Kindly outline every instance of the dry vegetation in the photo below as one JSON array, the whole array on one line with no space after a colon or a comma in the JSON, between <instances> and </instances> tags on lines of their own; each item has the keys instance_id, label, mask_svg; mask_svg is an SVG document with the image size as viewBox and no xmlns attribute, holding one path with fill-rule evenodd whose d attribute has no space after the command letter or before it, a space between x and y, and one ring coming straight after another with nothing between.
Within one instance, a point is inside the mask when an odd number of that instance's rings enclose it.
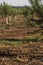
<instances>
[{"instance_id":1,"label":"dry vegetation","mask_svg":"<svg viewBox=\"0 0 43 65\"><path fill-rule=\"evenodd\" d=\"M8 25L4 23L4 25L3 24L0 24L1 26L0 26L0 65L34 65L37 64L37 65L43 65L43 28L39 27L37 29L36 27L28 27L27 29L26 27L23 26L22 25L19 24L20 22L16 22L16 26L13 26L11 25L12 23L10 22L10 24ZM24 26L24 22L22 22ZM18 25L19 27L16 27ZM22 27L20 27L21 25ZM5 28L6 26L7 28ZM10 26L8 27L8 26ZM7 25L7 26L6 25ZM9 27L10 27L10 28ZM22 28L23 27L23 28Z\"/></svg>"},{"instance_id":2,"label":"dry vegetation","mask_svg":"<svg viewBox=\"0 0 43 65\"><path fill-rule=\"evenodd\" d=\"M33 42L35 43L30 42L30 43L17 46L4 45L0 45L0 65L4 65L2 64L7 65L7 64L10 65L35 65L35 64L39 65L43 65L43 42Z\"/></svg>"},{"instance_id":3,"label":"dry vegetation","mask_svg":"<svg viewBox=\"0 0 43 65\"><path fill-rule=\"evenodd\" d=\"M16 7L18 8L7 5L4 1L3 4L0 4L0 65L43 65L43 6L41 2L41 0L29 0L29 1L31 5L31 8L30 6L26 7L28 6L22 7Z\"/></svg>"}]
</instances>

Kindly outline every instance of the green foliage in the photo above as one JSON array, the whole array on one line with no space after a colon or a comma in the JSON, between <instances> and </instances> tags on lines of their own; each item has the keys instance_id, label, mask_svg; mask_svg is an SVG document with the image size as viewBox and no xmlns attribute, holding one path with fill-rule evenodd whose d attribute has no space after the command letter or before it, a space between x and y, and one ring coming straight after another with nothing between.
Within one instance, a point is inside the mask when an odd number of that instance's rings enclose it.
<instances>
[{"instance_id":1,"label":"green foliage","mask_svg":"<svg viewBox=\"0 0 43 65\"><path fill-rule=\"evenodd\" d=\"M4 1L3 4L3 13L4 15L8 15L9 11L9 7Z\"/></svg>"},{"instance_id":2,"label":"green foliage","mask_svg":"<svg viewBox=\"0 0 43 65\"><path fill-rule=\"evenodd\" d=\"M26 17L28 14L28 7L26 5L23 11L23 13Z\"/></svg>"},{"instance_id":3,"label":"green foliage","mask_svg":"<svg viewBox=\"0 0 43 65\"><path fill-rule=\"evenodd\" d=\"M12 41L0 40L0 44L10 45L14 45L12 46L17 45L15 46L20 45L24 43L21 41Z\"/></svg>"},{"instance_id":4,"label":"green foliage","mask_svg":"<svg viewBox=\"0 0 43 65\"><path fill-rule=\"evenodd\" d=\"M3 4L0 4L0 15L5 16L11 15L15 15L14 8L13 8L9 5L7 3L3 2Z\"/></svg>"},{"instance_id":5,"label":"green foliage","mask_svg":"<svg viewBox=\"0 0 43 65\"><path fill-rule=\"evenodd\" d=\"M33 11L33 14L35 12L38 16L43 18L43 8L42 1L40 0L29 0L30 3L32 7Z\"/></svg>"},{"instance_id":6,"label":"green foliage","mask_svg":"<svg viewBox=\"0 0 43 65\"><path fill-rule=\"evenodd\" d=\"M27 40L34 41L32 40L37 41L42 41L43 39L43 34L42 36L39 32L39 34L30 35L25 37L25 39L29 39Z\"/></svg>"},{"instance_id":7,"label":"green foliage","mask_svg":"<svg viewBox=\"0 0 43 65\"><path fill-rule=\"evenodd\" d=\"M15 7L11 6L4 2L2 3L4 4L0 4L0 15L4 16L2 15L6 16L10 15L14 16L15 15L22 14L26 16L31 14L31 7L29 6L19 7Z\"/></svg>"},{"instance_id":8,"label":"green foliage","mask_svg":"<svg viewBox=\"0 0 43 65\"><path fill-rule=\"evenodd\" d=\"M9 10L10 6L8 5L4 2L2 2L4 3L0 5L0 14L4 16L7 16L9 14Z\"/></svg>"},{"instance_id":9,"label":"green foliage","mask_svg":"<svg viewBox=\"0 0 43 65\"><path fill-rule=\"evenodd\" d=\"M14 16L15 15L22 14L26 16L31 15L35 14L33 15L37 14L38 16L43 18L43 8L42 1L40 0L29 0L29 1L31 5L31 7L29 6L19 7L15 7L11 6L4 2L2 3L4 4L0 4L0 15L4 15L5 16L10 15Z\"/></svg>"}]
</instances>

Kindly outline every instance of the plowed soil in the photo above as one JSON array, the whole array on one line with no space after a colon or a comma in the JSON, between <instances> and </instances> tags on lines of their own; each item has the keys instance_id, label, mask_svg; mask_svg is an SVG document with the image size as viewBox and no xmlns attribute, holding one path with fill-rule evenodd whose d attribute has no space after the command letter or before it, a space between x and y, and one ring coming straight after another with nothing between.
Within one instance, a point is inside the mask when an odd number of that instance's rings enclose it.
<instances>
[{"instance_id":1,"label":"plowed soil","mask_svg":"<svg viewBox=\"0 0 43 65\"><path fill-rule=\"evenodd\" d=\"M8 42L11 42L12 39L13 39L13 41L15 41L14 39L16 39L16 42L17 40L21 40L22 41L24 40L24 38L29 36L29 38L34 39L35 38L36 39L36 38L38 39L39 38L39 41L37 41L35 40L34 42L33 41L28 41L28 42L26 42L25 44L19 45L17 47L16 45L9 45L7 44L7 45L6 44L3 44L0 42L0 65L43 65L43 28L40 27L40 28L38 27L38 28L36 28L31 26L31 27L28 28L23 28L23 22L22 21L24 21L24 19L23 20L21 19L20 18L18 19L17 17L18 24L17 25L15 25L14 26L12 25L12 26L10 25L10 26L9 25L7 26L4 22L3 23L1 22L0 23L2 23L2 24L0 24L0 41L6 40L7 39ZM21 20L21 22L19 23L20 20ZM16 28L15 26L17 26ZM37 38L37 36L39 37ZM8 41L10 39L10 41ZM25 39L26 40L27 38ZM19 26L19 25L21 25ZM6 29L6 28L8 28ZM20 16L19 16L20 17ZM20 20L19 20L20 19ZM3 24L4 23L4 24ZM11 23L12 24L12 23ZM22 23L22 24L21 24ZM18 24L19 24L19 25ZM18 25L18 26L17 26ZM9 26L9 27L8 27ZM11 27L10 26L11 26ZM21 26L22 26L22 27ZM10 27L10 28L9 27ZM32 36L33 35L33 36ZM41 40L40 40L41 39Z\"/></svg>"},{"instance_id":2,"label":"plowed soil","mask_svg":"<svg viewBox=\"0 0 43 65\"><path fill-rule=\"evenodd\" d=\"M35 41L34 43L30 43L17 46L3 45L0 44L0 65L43 65L43 42L38 42L36 43Z\"/></svg>"}]
</instances>

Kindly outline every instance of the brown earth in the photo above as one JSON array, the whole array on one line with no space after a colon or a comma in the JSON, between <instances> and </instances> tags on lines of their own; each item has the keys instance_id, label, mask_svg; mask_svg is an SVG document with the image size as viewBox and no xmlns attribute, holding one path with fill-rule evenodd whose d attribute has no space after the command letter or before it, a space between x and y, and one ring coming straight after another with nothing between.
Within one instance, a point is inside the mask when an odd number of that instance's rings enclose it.
<instances>
[{"instance_id":1,"label":"brown earth","mask_svg":"<svg viewBox=\"0 0 43 65\"><path fill-rule=\"evenodd\" d=\"M15 46L5 45L1 45L0 43L0 65L43 65L43 42L39 42L35 43L37 42L32 43L30 42L31 43L21 45L19 46Z\"/></svg>"},{"instance_id":2,"label":"brown earth","mask_svg":"<svg viewBox=\"0 0 43 65\"><path fill-rule=\"evenodd\" d=\"M4 21L12 22L13 21L18 22L22 22L27 21L27 20L24 15L15 15L17 16L13 16L1 17L0 15L0 22L1 24L6 23L8 23ZM7 21L6 19L7 17Z\"/></svg>"},{"instance_id":3,"label":"brown earth","mask_svg":"<svg viewBox=\"0 0 43 65\"><path fill-rule=\"evenodd\" d=\"M32 27L34 28L23 29L19 28L15 29L8 29L10 30L4 29L0 30L0 38L9 39L22 39L26 37L27 36L31 35L32 33L32 35L42 33L43 31L43 29L39 28L36 28Z\"/></svg>"},{"instance_id":4,"label":"brown earth","mask_svg":"<svg viewBox=\"0 0 43 65\"><path fill-rule=\"evenodd\" d=\"M27 44L26 43L22 45L19 45L19 46L4 45L4 44L0 44L0 65L43 65L43 41L40 41L40 42L29 42ZM1 27L4 27L5 24L5 22L4 23L2 19L0 19L0 23L2 23L2 25L0 24L0 39L24 39L25 38L25 36L34 35L34 34L39 34L39 33L42 34L43 33L43 28L34 28L34 27L30 27L28 29L24 29L24 28L14 28L13 27L9 29L6 29ZM26 19L24 18L24 16L21 16L19 15L19 16L16 16L16 19L14 18L17 22L20 22L19 24L21 24L23 21L26 21ZM2 21L2 22L1 21ZM3 24L4 24L4 25ZM2 29L1 29L2 28Z\"/></svg>"}]
</instances>

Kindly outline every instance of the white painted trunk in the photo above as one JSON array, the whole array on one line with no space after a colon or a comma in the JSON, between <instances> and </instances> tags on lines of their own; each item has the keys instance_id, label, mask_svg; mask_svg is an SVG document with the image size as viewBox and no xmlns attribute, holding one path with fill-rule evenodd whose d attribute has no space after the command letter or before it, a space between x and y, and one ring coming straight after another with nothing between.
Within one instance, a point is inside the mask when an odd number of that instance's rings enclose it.
<instances>
[{"instance_id":1,"label":"white painted trunk","mask_svg":"<svg viewBox=\"0 0 43 65\"><path fill-rule=\"evenodd\" d=\"M6 24L8 24L8 17L6 17Z\"/></svg>"}]
</instances>

